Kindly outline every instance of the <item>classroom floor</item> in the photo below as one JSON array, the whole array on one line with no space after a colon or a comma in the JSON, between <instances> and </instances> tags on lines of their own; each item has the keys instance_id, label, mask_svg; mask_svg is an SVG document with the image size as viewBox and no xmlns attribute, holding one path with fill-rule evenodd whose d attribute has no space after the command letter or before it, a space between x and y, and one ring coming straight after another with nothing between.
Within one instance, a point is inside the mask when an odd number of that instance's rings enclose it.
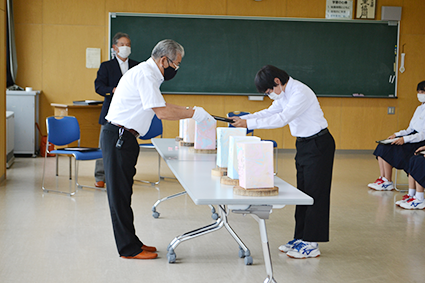
<instances>
[{"instance_id":1,"label":"classroom floor","mask_svg":"<svg viewBox=\"0 0 425 283\"><path fill-rule=\"evenodd\" d=\"M254 263L248 267L238 256L238 246L225 229L181 243L176 249L177 261L173 264L167 263L166 248L175 236L213 222L209 206L196 206L187 195L161 203L157 208L161 215L158 219L152 217L151 207L158 199L183 190L176 180L162 180L159 186L135 185L132 205L135 216L135 224L139 237L148 245L155 245L158 249L159 258L152 260L129 260L120 258L116 250L105 192L88 189L80 190L74 197L53 193L43 193L41 186L43 158L17 158L12 167L7 170L7 180L0 184L0 282L55 282L214 282L263 282L266 276L257 222L250 216L230 214L229 219L231 225L251 251ZM394 201L403 195L398 192L378 192L367 189L367 184L374 181L379 175L377 163L370 151L349 152L337 152L335 160L331 207L331 242L319 244L322 255L318 258L302 260L290 258L277 250L278 246L292 239L294 222L293 218L294 206L289 206L273 211L267 224L275 281L283 282L425 282L425 276L423 243L425 235L424 217L425 211L407 211L395 206ZM141 151L136 179L156 180L157 154L152 151ZM279 153L279 176L295 186L294 151L286 150ZM80 162L80 183L93 185L94 161ZM54 158L48 158L48 185L55 186L54 169ZM68 190L68 182L65 177L57 182L63 190ZM67 160L61 158L61 173L67 174ZM169 177L171 173L163 161L162 174Z\"/></svg>"}]
</instances>

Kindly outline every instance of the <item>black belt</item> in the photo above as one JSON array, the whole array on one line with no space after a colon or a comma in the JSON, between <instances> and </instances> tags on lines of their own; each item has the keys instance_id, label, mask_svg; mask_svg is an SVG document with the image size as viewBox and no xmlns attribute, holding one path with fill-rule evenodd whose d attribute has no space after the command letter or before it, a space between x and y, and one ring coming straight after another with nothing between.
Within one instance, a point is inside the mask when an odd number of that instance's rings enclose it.
<instances>
[{"instance_id":1,"label":"black belt","mask_svg":"<svg viewBox=\"0 0 425 283\"><path fill-rule=\"evenodd\" d=\"M122 128L127 131L134 135L137 139L140 136L138 132L136 130L127 128L121 125L111 122L108 122L111 124L120 128Z\"/></svg>"},{"instance_id":2,"label":"black belt","mask_svg":"<svg viewBox=\"0 0 425 283\"><path fill-rule=\"evenodd\" d=\"M321 131L314 135L307 137L297 137L296 140L299 141L305 141L313 139L319 137L328 133L329 133L329 131L326 127L325 129L322 129Z\"/></svg>"}]
</instances>

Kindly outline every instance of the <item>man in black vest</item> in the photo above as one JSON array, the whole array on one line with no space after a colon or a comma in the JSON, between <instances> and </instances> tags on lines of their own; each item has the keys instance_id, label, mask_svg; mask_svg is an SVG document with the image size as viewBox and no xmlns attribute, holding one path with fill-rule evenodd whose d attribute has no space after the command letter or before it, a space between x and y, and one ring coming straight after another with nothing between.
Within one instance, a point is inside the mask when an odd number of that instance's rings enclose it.
<instances>
[{"instance_id":1,"label":"man in black vest","mask_svg":"<svg viewBox=\"0 0 425 283\"><path fill-rule=\"evenodd\" d=\"M116 57L101 64L97 73L97 77L95 80L95 91L100 95L105 97L99 119L99 124L101 124L101 134L103 126L108 122L105 119L114 93L119 81L124 73L139 63L139 62L132 60L128 58L131 53L131 41L128 35L124 33L118 32L112 39L113 47ZM101 188L105 187L105 181L103 161L104 160L100 159L96 161L95 172L95 186Z\"/></svg>"}]
</instances>

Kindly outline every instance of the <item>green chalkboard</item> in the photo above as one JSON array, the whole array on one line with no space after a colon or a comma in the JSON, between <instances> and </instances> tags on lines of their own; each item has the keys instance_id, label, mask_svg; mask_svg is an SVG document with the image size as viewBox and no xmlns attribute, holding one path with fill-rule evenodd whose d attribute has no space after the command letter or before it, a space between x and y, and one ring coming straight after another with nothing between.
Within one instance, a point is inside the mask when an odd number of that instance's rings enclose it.
<instances>
[{"instance_id":1,"label":"green chalkboard","mask_svg":"<svg viewBox=\"0 0 425 283\"><path fill-rule=\"evenodd\" d=\"M168 38L175 40L184 46L186 54L177 75L173 80L163 83L161 89L163 93L190 94L247 95L258 94L254 84L255 73L263 66L269 64L274 65L286 71L292 77L303 82L312 88L318 96L351 96L355 93L360 93L368 97L390 97L395 95L395 81L390 79L394 74L398 28L382 21L342 21L275 18L203 16L111 13L110 22L110 39L118 31L129 33L132 41L132 59L140 61L147 60L153 48L160 40Z\"/></svg>"}]
</instances>

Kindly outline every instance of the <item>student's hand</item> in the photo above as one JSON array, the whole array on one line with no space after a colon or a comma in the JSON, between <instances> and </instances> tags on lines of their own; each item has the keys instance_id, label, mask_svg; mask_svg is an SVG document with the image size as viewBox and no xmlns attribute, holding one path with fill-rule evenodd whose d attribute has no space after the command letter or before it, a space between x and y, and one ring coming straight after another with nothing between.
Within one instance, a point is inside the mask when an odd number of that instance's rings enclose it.
<instances>
[{"instance_id":1,"label":"student's hand","mask_svg":"<svg viewBox=\"0 0 425 283\"><path fill-rule=\"evenodd\" d=\"M415 151L415 155L417 155L420 151L424 151L425 150L425 146L423 146L419 148Z\"/></svg>"},{"instance_id":2,"label":"student's hand","mask_svg":"<svg viewBox=\"0 0 425 283\"><path fill-rule=\"evenodd\" d=\"M394 134L390 136L389 135L388 139L393 139L397 136Z\"/></svg>"},{"instance_id":3,"label":"student's hand","mask_svg":"<svg viewBox=\"0 0 425 283\"><path fill-rule=\"evenodd\" d=\"M395 140L395 141L390 144L397 145L403 145L404 143L404 138L402 137Z\"/></svg>"},{"instance_id":4,"label":"student's hand","mask_svg":"<svg viewBox=\"0 0 425 283\"><path fill-rule=\"evenodd\" d=\"M236 120L234 121L236 122L232 123L232 126L237 127L247 128L247 121L244 119L240 119L240 118Z\"/></svg>"},{"instance_id":5,"label":"student's hand","mask_svg":"<svg viewBox=\"0 0 425 283\"><path fill-rule=\"evenodd\" d=\"M116 88L117 87L113 88L112 93L115 93Z\"/></svg>"}]
</instances>

